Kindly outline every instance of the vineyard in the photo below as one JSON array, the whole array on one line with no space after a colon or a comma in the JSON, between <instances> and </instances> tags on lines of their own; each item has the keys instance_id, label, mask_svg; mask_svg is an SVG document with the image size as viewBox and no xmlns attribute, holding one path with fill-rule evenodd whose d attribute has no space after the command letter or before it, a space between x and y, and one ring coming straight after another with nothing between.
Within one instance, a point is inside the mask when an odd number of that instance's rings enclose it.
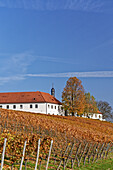
<instances>
[{"instance_id":1,"label":"vineyard","mask_svg":"<svg viewBox=\"0 0 113 170\"><path fill-rule=\"evenodd\" d=\"M113 131L113 125L112 123L97 121L99 120L92 120L80 118L70 117L54 116L37 114L1 109L0 112L0 133L1 131L0 140L0 148L1 166L4 161L4 169L48 169L73 169L80 166L80 164L90 163L91 162L95 162L99 159L103 159L107 157L108 153L112 151Z\"/></svg>"}]
</instances>

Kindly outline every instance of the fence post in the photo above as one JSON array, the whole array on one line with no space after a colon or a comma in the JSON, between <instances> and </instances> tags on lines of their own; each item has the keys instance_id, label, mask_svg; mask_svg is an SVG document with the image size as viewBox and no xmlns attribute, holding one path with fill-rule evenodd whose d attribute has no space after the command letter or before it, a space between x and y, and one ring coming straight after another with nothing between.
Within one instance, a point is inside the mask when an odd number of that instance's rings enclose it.
<instances>
[{"instance_id":1,"label":"fence post","mask_svg":"<svg viewBox=\"0 0 113 170\"><path fill-rule=\"evenodd\" d=\"M24 158L26 146L27 140L25 140L23 151L23 155L21 160L20 169L21 170L22 170L22 166Z\"/></svg>"},{"instance_id":2,"label":"fence post","mask_svg":"<svg viewBox=\"0 0 113 170\"><path fill-rule=\"evenodd\" d=\"M62 156L63 159L64 157L67 152L70 145L70 142L67 146L65 151L63 155ZM63 160L62 158L57 168L57 170L59 170L60 167Z\"/></svg>"},{"instance_id":3,"label":"fence post","mask_svg":"<svg viewBox=\"0 0 113 170\"><path fill-rule=\"evenodd\" d=\"M50 156L53 143L53 139L51 142L49 153L47 162L46 169L47 170L48 168L48 167Z\"/></svg>"},{"instance_id":4,"label":"fence post","mask_svg":"<svg viewBox=\"0 0 113 170\"><path fill-rule=\"evenodd\" d=\"M2 170L4 161L5 151L7 138L5 138L4 141L4 143L2 155L1 166L0 170Z\"/></svg>"},{"instance_id":5,"label":"fence post","mask_svg":"<svg viewBox=\"0 0 113 170\"><path fill-rule=\"evenodd\" d=\"M92 145L92 149L91 152L88 156L88 163L90 163L91 156L93 155L96 145L96 142L93 147Z\"/></svg>"},{"instance_id":6,"label":"fence post","mask_svg":"<svg viewBox=\"0 0 113 170\"><path fill-rule=\"evenodd\" d=\"M73 169L76 158L77 160L77 155L81 147L81 144L83 143L79 143L79 144L76 151L75 157L72 162L72 169Z\"/></svg>"},{"instance_id":7,"label":"fence post","mask_svg":"<svg viewBox=\"0 0 113 170\"><path fill-rule=\"evenodd\" d=\"M106 144L105 149L103 153L102 159L104 159L106 152L109 148L110 144Z\"/></svg>"},{"instance_id":8,"label":"fence post","mask_svg":"<svg viewBox=\"0 0 113 170\"><path fill-rule=\"evenodd\" d=\"M65 166L66 167L70 157L72 154L72 153L75 143L73 143L69 154L64 167L65 170Z\"/></svg>"},{"instance_id":9,"label":"fence post","mask_svg":"<svg viewBox=\"0 0 113 170\"><path fill-rule=\"evenodd\" d=\"M78 161L78 167L79 167L82 157L88 145L88 143L86 143L84 150L83 150L79 160Z\"/></svg>"},{"instance_id":10,"label":"fence post","mask_svg":"<svg viewBox=\"0 0 113 170\"><path fill-rule=\"evenodd\" d=\"M90 151L92 145L90 144L88 149L84 157L84 166L85 164L86 158L88 155Z\"/></svg>"},{"instance_id":11,"label":"fence post","mask_svg":"<svg viewBox=\"0 0 113 170\"><path fill-rule=\"evenodd\" d=\"M40 145L40 140L39 138L38 143L37 155L35 167L35 170L37 170L37 167L39 155Z\"/></svg>"}]
</instances>

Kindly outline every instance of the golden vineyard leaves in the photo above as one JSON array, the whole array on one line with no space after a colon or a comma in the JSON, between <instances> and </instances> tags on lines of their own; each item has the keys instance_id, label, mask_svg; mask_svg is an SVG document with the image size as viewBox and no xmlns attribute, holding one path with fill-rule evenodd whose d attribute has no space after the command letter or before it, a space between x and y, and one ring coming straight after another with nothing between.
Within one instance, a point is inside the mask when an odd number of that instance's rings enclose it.
<instances>
[{"instance_id":1,"label":"golden vineyard leaves","mask_svg":"<svg viewBox=\"0 0 113 170\"><path fill-rule=\"evenodd\" d=\"M65 132L68 138L69 137L74 137L75 139L84 140L84 139L88 141L95 142L109 142L113 141L113 125L112 123L104 122L98 120L94 120L83 118L72 117L54 116L39 114L29 113L17 111L13 111L9 110L1 109L1 113L2 123L5 123L6 121L6 124L10 122L10 125L14 125L18 126L18 124L24 124L25 126L29 126L29 128L37 128L41 127L42 129L46 129L49 131L53 130L60 134L61 132L63 133Z\"/></svg>"},{"instance_id":2,"label":"golden vineyard leaves","mask_svg":"<svg viewBox=\"0 0 113 170\"><path fill-rule=\"evenodd\" d=\"M18 134L12 133L12 134L10 133L6 130L4 130L2 134L0 136L0 153L2 153L4 141L4 138L7 138L6 147L6 158L7 156L12 163L17 162L21 159L23 151L24 144L25 140L27 140L25 154L25 159L29 159L31 155L35 155L36 156L38 145L39 136L35 134L36 135L29 134L29 136L28 136L25 134ZM43 157L44 159L45 154L48 153L50 146L50 145L52 138L50 137L46 137L42 139L40 147L40 153L39 157L41 158Z\"/></svg>"}]
</instances>

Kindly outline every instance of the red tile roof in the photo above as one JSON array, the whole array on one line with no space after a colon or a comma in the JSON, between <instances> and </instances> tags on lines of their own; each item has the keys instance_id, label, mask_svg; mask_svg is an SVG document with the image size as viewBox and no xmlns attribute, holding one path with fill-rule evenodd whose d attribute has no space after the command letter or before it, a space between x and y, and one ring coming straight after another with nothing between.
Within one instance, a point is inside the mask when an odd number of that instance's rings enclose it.
<instances>
[{"instance_id":1,"label":"red tile roof","mask_svg":"<svg viewBox=\"0 0 113 170\"><path fill-rule=\"evenodd\" d=\"M3 104L7 103L7 104L11 103L9 104L14 103L50 103L57 104L61 104L61 102L59 101L54 97L48 93L46 93L37 91L35 92L12 92L4 93L0 93L0 103Z\"/></svg>"},{"instance_id":2,"label":"red tile roof","mask_svg":"<svg viewBox=\"0 0 113 170\"><path fill-rule=\"evenodd\" d=\"M98 109L97 113L100 114L104 114L102 113L101 113Z\"/></svg>"}]
</instances>

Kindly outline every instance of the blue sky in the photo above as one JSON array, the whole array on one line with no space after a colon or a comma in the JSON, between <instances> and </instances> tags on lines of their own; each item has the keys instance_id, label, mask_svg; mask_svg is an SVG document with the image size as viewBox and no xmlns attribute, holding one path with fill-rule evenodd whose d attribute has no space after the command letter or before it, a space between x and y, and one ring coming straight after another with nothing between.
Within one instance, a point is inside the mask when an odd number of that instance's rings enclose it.
<instances>
[{"instance_id":1,"label":"blue sky","mask_svg":"<svg viewBox=\"0 0 113 170\"><path fill-rule=\"evenodd\" d=\"M49 93L53 83L56 90L56 97L61 101L61 95L67 81L70 76L76 76L81 80L86 92L90 92L98 100L108 101L113 108L113 0L28 0L0 0L0 92L21 91L43 91Z\"/></svg>"}]
</instances>

